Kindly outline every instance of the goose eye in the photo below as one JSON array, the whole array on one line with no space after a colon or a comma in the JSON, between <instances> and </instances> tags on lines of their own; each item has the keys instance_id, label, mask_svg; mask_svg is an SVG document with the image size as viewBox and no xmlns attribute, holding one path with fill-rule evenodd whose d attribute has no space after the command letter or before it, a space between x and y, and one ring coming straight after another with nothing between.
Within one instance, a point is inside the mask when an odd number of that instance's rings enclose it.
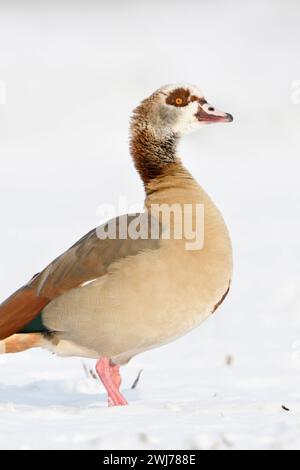
<instances>
[{"instance_id":1,"label":"goose eye","mask_svg":"<svg viewBox=\"0 0 300 470\"><path fill-rule=\"evenodd\" d=\"M175 101L176 105L178 105L179 106L183 104L183 102L182 98L176 98Z\"/></svg>"}]
</instances>

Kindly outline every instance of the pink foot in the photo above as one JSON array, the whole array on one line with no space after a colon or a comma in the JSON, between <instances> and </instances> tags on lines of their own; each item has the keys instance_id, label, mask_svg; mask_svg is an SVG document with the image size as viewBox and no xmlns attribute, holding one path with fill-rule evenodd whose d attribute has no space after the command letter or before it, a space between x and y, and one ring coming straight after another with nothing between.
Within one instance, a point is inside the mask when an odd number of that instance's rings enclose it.
<instances>
[{"instance_id":1,"label":"pink foot","mask_svg":"<svg viewBox=\"0 0 300 470\"><path fill-rule=\"evenodd\" d=\"M108 406L122 406L129 405L127 401L124 397L119 390L121 383L121 376L119 370L119 366L112 364L109 358L103 357L97 362L96 366L96 370L98 375L108 394Z\"/></svg>"}]
</instances>

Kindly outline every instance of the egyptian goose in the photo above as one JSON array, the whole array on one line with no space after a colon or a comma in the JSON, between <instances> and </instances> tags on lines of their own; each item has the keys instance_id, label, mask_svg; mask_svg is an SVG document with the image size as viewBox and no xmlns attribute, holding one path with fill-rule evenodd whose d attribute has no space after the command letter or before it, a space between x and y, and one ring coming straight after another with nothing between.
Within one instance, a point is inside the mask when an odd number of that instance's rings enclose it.
<instances>
[{"instance_id":1,"label":"egyptian goose","mask_svg":"<svg viewBox=\"0 0 300 470\"><path fill-rule=\"evenodd\" d=\"M96 370L108 394L108 405L126 405L127 401L120 391L121 378L119 368L139 353L168 343L196 327L217 309L228 293L232 274L232 248L227 228L219 211L209 197L182 164L177 154L177 143L184 134L204 124L233 121L232 116L211 106L196 87L187 85L163 86L141 103L134 111L131 123L131 139L130 148L135 166L144 183L146 195L144 213L120 217L90 232L0 305L0 349L2 353L20 352L32 347L42 347L64 356L81 356L97 359ZM175 232L184 219L200 243L193 245L190 234L180 229L180 237ZM110 228L120 229L124 232L115 229L115 236L109 236ZM140 236L136 236L138 225L141 231ZM181 212L181 218L177 217L176 210Z\"/></svg>"}]
</instances>

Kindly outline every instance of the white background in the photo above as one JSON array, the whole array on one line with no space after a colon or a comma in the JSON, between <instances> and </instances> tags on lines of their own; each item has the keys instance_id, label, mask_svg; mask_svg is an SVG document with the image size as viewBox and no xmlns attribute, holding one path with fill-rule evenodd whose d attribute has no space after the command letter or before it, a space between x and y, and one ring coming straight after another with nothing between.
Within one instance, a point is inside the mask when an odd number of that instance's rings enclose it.
<instances>
[{"instance_id":1,"label":"white background","mask_svg":"<svg viewBox=\"0 0 300 470\"><path fill-rule=\"evenodd\" d=\"M119 196L127 196L130 203L143 202L143 191L128 154L128 131L129 115L138 102L165 83L188 82L200 86L211 103L236 117L232 125L211 126L185 138L179 150L185 164L213 198L224 214L232 236L235 261L235 275L230 296L216 315L194 332L172 344L137 357L124 370L124 393L132 403L128 408L106 409L104 391L96 381L86 378L80 359L58 359L43 351L30 351L22 355L0 356L0 448L179 448L191 449L300 448L300 348L299 199L300 105L292 88L295 81L299 80L300 6L298 0L212 1L82 1L74 2L0 2L0 80L6 84L6 104L0 105L0 187L1 203L0 264L0 297L1 301L98 223L97 209L101 203L117 203ZM143 373L137 392L128 391L140 368ZM232 355L233 365L226 366L226 355ZM283 411L282 404L292 411Z\"/></svg>"}]
</instances>

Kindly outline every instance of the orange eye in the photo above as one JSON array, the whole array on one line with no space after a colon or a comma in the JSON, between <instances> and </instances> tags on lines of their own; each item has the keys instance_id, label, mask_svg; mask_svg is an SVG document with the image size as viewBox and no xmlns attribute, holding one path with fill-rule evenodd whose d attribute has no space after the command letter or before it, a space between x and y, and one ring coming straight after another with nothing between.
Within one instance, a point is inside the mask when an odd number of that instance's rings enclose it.
<instances>
[{"instance_id":1,"label":"orange eye","mask_svg":"<svg viewBox=\"0 0 300 470\"><path fill-rule=\"evenodd\" d=\"M183 103L183 102L182 98L176 98L175 101L176 105L182 105Z\"/></svg>"}]
</instances>

